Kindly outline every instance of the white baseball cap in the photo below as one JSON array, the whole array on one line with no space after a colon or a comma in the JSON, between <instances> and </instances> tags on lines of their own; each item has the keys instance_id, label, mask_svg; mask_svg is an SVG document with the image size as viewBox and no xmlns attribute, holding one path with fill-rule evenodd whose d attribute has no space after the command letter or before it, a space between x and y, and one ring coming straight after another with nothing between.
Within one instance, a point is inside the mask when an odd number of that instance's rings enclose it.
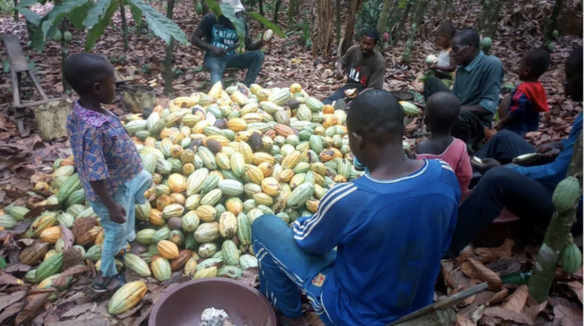
<instances>
[{"instance_id":1,"label":"white baseball cap","mask_svg":"<svg viewBox=\"0 0 584 326\"><path fill-rule=\"evenodd\" d=\"M223 3L229 4L234 10L235 13L245 11L245 9L243 5L240 0L223 0Z\"/></svg>"}]
</instances>

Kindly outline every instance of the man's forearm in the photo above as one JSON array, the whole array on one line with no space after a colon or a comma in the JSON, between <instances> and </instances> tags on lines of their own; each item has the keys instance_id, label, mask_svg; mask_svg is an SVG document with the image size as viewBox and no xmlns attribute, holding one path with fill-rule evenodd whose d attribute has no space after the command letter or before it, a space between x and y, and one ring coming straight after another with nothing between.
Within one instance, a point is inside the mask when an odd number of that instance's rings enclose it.
<instances>
[{"instance_id":1,"label":"man's forearm","mask_svg":"<svg viewBox=\"0 0 584 326\"><path fill-rule=\"evenodd\" d=\"M514 116L510 113L509 113L497 123L496 128L498 131L502 130L505 126L509 125L513 120Z\"/></svg>"},{"instance_id":2,"label":"man's forearm","mask_svg":"<svg viewBox=\"0 0 584 326\"><path fill-rule=\"evenodd\" d=\"M471 105L469 106L462 106L461 109L464 110L474 113L479 114L483 114L491 112L487 110L480 105Z\"/></svg>"},{"instance_id":3,"label":"man's forearm","mask_svg":"<svg viewBox=\"0 0 584 326\"><path fill-rule=\"evenodd\" d=\"M91 181L90 184L93 190L97 196L101 199L105 206L109 208L116 204L115 200L112 197L107 190L106 181L107 180L100 180L96 181Z\"/></svg>"},{"instance_id":4,"label":"man's forearm","mask_svg":"<svg viewBox=\"0 0 584 326\"><path fill-rule=\"evenodd\" d=\"M344 65L339 61L336 66L337 70L337 71L339 74L343 74L344 73L344 69L345 69Z\"/></svg>"},{"instance_id":5,"label":"man's forearm","mask_svg":"<svg viewBox=\"0 0 584 326\"><path fill-rule=\"evenodd\" d=\"M191 38L191 43L200 48L204 50L211 51L213 50L213 46L210 44L204 41L200 38L194 35Z\"/></svg>"}]
</instances>

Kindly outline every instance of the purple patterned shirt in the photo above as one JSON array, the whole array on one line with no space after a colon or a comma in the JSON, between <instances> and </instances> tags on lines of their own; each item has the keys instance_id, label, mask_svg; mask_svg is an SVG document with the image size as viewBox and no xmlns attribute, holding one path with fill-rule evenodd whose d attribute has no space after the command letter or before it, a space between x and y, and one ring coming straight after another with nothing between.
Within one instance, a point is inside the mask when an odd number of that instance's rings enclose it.
<instances>
[{"instance_id":1,"label":"purple patterned shirt","mask_svg":"<svg viewBox=\"0 0 584 326\"><path fill-rule=\"evenodd\" d=\"M118 187L130 181L144 169L141 158L134 143L119 120L113 114L107 115L86 109L76 102L66 124L70 141L79 176L86 194L87 199L94 202L102 201L94 192L90 184L90 181L107 180L106 187L112 197Z\"/></svg>"}]
</instances>

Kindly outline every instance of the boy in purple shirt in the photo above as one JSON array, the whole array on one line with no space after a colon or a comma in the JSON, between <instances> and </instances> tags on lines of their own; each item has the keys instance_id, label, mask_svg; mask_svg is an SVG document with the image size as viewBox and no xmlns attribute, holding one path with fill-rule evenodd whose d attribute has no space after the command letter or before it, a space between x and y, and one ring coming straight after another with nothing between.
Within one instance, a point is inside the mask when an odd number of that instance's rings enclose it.
<instances>
[{"instance_id":1,"label":"boy in purple shirt","mask_svg":"<svg viewBox=\"0 0 584 326\"><path fill-rule=\"evenodd\" d=\"M151 176L143 167L137 148L121 123L112 113L103 109L100 104L111 104L115 96L113 67L105 58L89 54L77 54L66 59L64 70L65 79L80 97L74 105L67 122L68 133L77 168L88 202L100 220L105 232L105 238L102 249L102 256L100 272L94 281L93 288L97 293L105 291L113 276L117 274L114 257L120 250L125 249L128 241L134 241L135 203L143 204L145 200L143 194L152 183Z\"/></svg>"}]
</instances>

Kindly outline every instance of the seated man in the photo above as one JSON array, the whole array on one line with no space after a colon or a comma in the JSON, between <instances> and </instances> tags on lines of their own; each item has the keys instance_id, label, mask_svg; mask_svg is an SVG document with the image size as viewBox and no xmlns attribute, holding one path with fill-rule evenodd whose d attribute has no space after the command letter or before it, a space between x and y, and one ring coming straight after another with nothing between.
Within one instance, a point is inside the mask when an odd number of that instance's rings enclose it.
<instances>
[{"instance_id":1,"label":"seated man","mask_svg":"<svg viewBox=\"0 0 584 326\"><path fill-rule=\"evenodd\" d=\"M302 318L300 290L307 295L315 310L326 325L354 325L383 326L403 316L432 303L436 278L439 272L441 255L448 247L456 219L460 190L455 174L445 162L437 160L411 160L403 154L402 142L404 113L396 98L389 92L382 90L371 90L357 97L348 113L347 122L350 146L353 153L369 170L364 176L349 183L336 184L321 200L316 215L297 219L292 230L276 215L263 215L252 224L252 245L260 264L260 290L279 311L289 325L308 325Z\"/></svg>"},{"instance_id":2,"label":"seated man","mask_svg":"<svg viewBox=\"0 0 584 326\"><path fill-rule=\"evenodd\" d=\"M348 80L347 84L336 91L323 101L324 104L331 104L346 97L344 91L355 89L358 93L366 89L382 89L385 75L385 61L381 53L374 49L379 41L379 33L375 28L369 27L364 34L359 45L352 46L337 63L337 69L335 75L336 79L343 79L346 73Z\"/></svg>"},{"instance_id":3,"label":"seated man","mask_svg":"<svg viewBox=\"0 0 584 326\"><path fill-rule=\"evenodd\" d=\"M547 227L555 209L552 203L552 194L558 183L565 178L574 150L574 145L581 135L583 121L581 112L576 119L568 138L562 141L543 144L535 148L520 136L510 131L504 130L497 133L476 155L484 160L482 165L474 165L478 170L485 173L469 197L460 207L458 220L451 247L451 254L455 255L484 231L499 215L504 207L518 217L527 219L531 222L543 228ZM582 47L573 51L565 63L567 81L565 93L575 101L582 101L583 97L583 62ZM552 163L536 166L525 167L513 165L499 166L511 162L515 156L534 152L538 152L549 158L556 158ZM582 231L581 209L579 209L579 221L573 230Z\"/></svg>"},{"instance_id":4,"label":"seated man","mask_svg":"<svg viewBox=\"0 0 584 326\"><path fill-rule=\"evenodd\" d=\"M480 37L476 31L469 29L465 29L456 34L452 42L452 51L455 61L458 66L452 92L458 97L462 105L459 120L452 131L452 136L463 140L467 145L470 153L476 150L478 144L484 137L484 126L491 128L491 123L499 102L500 87L504 76L504 69L499 59L493 56L487 56L479 49ZM424 96L426 100L433 94L440 91L451 91L440 79L431 76L424 84Z\"/></svg>"},{"instance_id":5,"label":"seated man","mask_svg":"<svg viewBox=\"0 0 584 326\"><path fill-rule=\"evenodd\" d=\"M205 68L211 73L211 85L223 80L223 76L226 68L234 68L247 69L247 74L244 83L248 87L255 82L263 64L264 60L264 54L259 50L264 44L263 38L259 41L255 42L250 39L248 26L245 20L240 14L245 10L240 0L223 0L233 8L239 18L245 26L245 48L246 52L242 54L236 54L235 50L239 47L238 43L239 39L233 24L228 18L223 15L217 18L212 12L205 15L192 36L191 43L206 51L204 62ZM201 40L206 36L206 41Z\"/></svg>"}]
</instances>

